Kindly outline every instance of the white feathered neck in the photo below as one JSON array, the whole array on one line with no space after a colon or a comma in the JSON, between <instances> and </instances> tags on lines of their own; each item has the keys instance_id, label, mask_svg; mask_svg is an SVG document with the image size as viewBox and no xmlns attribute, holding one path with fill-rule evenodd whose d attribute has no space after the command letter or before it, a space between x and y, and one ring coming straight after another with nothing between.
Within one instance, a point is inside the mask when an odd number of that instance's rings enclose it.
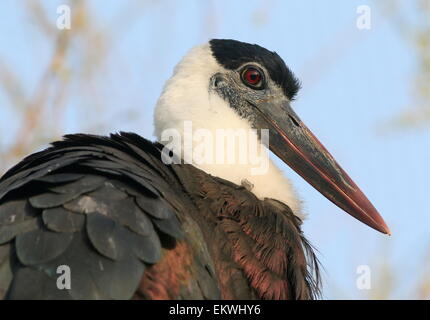
<instances>
[{"instance_id":1,"label":"white feathered neck","mask_svg":"<svg viewBox=\"0 0 430 320\"><path fill-rule=\"evenodd\" d=\"M192 121L193 132L202 128L210 130L214 135L217 129L251 129L251 125L247 120L243 119L221 98L216 93L208 91L210 78L218 72L225 72L212 55L209 43L194 48L182 59L175 68L172 77L168 80L156 105L154 122L155 126L155 135L162 144L163 131L167 129L176 129L183 137L184 131L184 121ZM273 198L283 202L289 206L297 216L302 217L300 202L290 182L269 158L267 151L263 155L268 163L268 169L264 175L251 175L251 168L257 165L236 163L230 164L193 164L211 175L217 176L239 185L246 181L253 185L252 192L259 198Z\"/></svg>"}]
</instances>

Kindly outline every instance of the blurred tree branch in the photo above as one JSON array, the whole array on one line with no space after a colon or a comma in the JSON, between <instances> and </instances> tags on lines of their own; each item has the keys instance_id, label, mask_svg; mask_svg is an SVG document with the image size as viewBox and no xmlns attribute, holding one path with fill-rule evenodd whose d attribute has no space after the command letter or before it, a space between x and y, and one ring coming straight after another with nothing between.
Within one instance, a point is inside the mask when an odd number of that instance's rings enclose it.
<instances>
[{"instance_id":1,"label":"blurred tree branch","mask_svg":"<svg viewBox=\"0 0 430 320\"><path fill-rule=\"evenodd\" d=\"M430 123L430 0L418 0L412 3L414 7L414 17L408 19L407 15L403 13L405 3L397 0L388 0L384 2L383 10L385 14L393 23L403 37L410 43L417 57L416 76L412 83L412 87L413 103L402 112L389 120L385 127L386 130L411 129L426 126Z\"/></svg>"},{"instance_id":2,"label":"blurred tree branch","mask_svg":"<svg viewBox=\"0 0 430 320\"><path fill-rule=\"evenodd\" d=\"M73 0L65 1L71 8L72 29L68 30L61 30L56 27L56 11L46 6L46 2L39 0L30 0L19 4L28 15L31 27L27 28L28 32L27 42L34 42L33 36L37 31L46 39L45 43L52 46L52 52L49 61L41 69L39 78L33 92L27 92L23 77L17 72L0 57L0 89L6 98L8 105L1 108L8 108L18 120L19 127L14 137L9 138L14 144L5 146L1 151L0 174L12 164L41 146L59 137L64 131L65 115L71 102L71 90L79 90L80 98L93 107L89 111L85 104L74 106L75 110L79 108L82 115L81 130L88 126L93 127L96 117L84 116L91 112L96 113L107 108L108 103L100 92L103 85L96 77L106 72L108 67L105 63L114 34L121 34L123 29L130 26L138 18L147 2L134 0L125 2L121 10L111 19L112 25L98 26L95 9L91 7L89 2L81 0ZM34 47L38 49L38 43L33 43Z\"/></svg>"},{"instance_id":3,"label":"blurred tree branch","mask_svg":"<svg viewBox=\"0 0 430 320\"><path fill-rule=\"evenodd\" d=\"M2 82L4 91L8 97L13 111L20 111L17 115L20 119L20 126L14 139L14 144L7 149L2 151L4 156L1 165L0 170L4 170L7 165L12 161L21 157L33 149L36 143L39 144L49 136L53 136L53 132L58 132L58 128L61 124L61 113L64 107L64 95L66 94L68 83L68 78L66 74L68 53L70 49L71 38L75 37L78 27L71 30L63 31L54 28L55 23L49 23L40 1L33 0L26 3L30 15L35 24L40 27L44 34L54 42L53 51L51 58L48 64L45 68L33 94L26 94L21 85L23 81L14 73L9 68L5 67L0 69L0 79ZM77 9L72 11L72 20L77 20L83 9L83 1L73 1ZM45 116L47 115L49 109L54 109L58 120L47 125Z\"/></svg>"}]
</instances>

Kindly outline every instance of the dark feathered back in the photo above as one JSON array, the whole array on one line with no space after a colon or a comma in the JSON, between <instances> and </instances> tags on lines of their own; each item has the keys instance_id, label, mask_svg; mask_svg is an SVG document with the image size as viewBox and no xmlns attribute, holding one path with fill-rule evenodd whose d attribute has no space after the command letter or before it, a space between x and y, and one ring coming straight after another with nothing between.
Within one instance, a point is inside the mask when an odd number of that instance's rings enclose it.
<instances>
[{"instance_id":1,"label":"dark feathered back","mask_svg":"<svg viewBox=\"0 0 430 320\"><path fill-rule=\"evenodd\" d=\"M190 165L164 165L161 160L161 145L152 143L135 134L124 133L107 137L84 135L70 135L44 151L31 155L7 172L0 180L0 297L15 299L240 299L313 299L318 293L318 274L317 261L312 249L301 233L300 222L287 206L274 200L261 201L244 188L211 176ZM57 269L62 264L72 269L71 290L57 290Z\"/></svg>"}]
</instances>

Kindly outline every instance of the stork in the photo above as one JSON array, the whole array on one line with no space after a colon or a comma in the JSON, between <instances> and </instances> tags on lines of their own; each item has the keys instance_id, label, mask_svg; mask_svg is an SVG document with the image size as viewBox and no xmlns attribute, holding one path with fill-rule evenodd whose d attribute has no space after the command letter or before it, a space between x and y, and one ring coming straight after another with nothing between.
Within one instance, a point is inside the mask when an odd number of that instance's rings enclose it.
<instances>
[{"instance_id":1,"label":"stork","mask_svg":"<svg viewBox=\"0 0 430 320\"><path fill-rule=\"evenodd\" d=\"M166 84L155 109L155 131L158 141L152 142L132 133L123 133L101 136L82 134L68 135L45 150L28 156L8 171L0 180L0 297L7 299L312 299L318 297L319 287L318 260L300 229L304 218L298 198L289 181L272 161L265 149L260 153L262 161L268 161L265 169L257 174L252 171L255 162L234 160L229 162L197 161L197 157L187 157L185 150L198 151L195 145L183 146L187 135L195 136L201 128L214 135L221 129L249 130L249 137L261 142L265 136L271 151L332 202L351 215L376 230L389 234L389 229L377 211L357 186L294 112L290 105L299 89L299 82L277 54L257 45L231 40L214 40L191 50L176 67L172 76ZM61 271L68 271L69 282L59 286ZM242 143L229 150L240 155ZM186 121L193 125L187 130Z\"/></svg>"}]
</instances>

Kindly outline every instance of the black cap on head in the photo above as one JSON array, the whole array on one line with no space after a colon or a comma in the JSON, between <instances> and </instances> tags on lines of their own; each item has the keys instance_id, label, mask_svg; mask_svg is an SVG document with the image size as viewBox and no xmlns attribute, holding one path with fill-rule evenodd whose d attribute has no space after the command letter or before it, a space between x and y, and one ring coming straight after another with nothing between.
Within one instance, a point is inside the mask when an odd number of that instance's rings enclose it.
<instances>
[{"instance_id":1,"label":"black cap on head","mask_svg":"<svg viewBox=\"0 0 430 320\"><path fill-rule=\"evenodd\" d=\"M283 89L286 96L291 100L295 97L300 88L300 82L286 65L280 56L275 52L270 51L256 44L251 44L229 39L213 39L209 42L213 54L215 58L221 65L227 69L234 70L246 63L253 62L257 62L266 68L269 73L270 78Z\"/></svg>"}]
</instances>

